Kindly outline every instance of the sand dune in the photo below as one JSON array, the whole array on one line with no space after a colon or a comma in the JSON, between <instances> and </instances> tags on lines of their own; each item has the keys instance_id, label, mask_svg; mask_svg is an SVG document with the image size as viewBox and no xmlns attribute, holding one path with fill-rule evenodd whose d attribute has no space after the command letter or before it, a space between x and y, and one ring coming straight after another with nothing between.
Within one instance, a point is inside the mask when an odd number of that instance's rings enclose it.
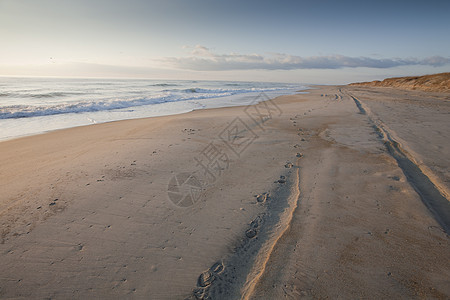
<instances>
[{"instance_id":1,"label":"sand dune","mask_svg":"<svg viewBox=\"0 0 450 300\"><path fill-rule=\"evenodd\" d=\"M400 89L419 90L437 92L450 92L450 73L442 73L438 74L428 75L423 76L401 77L384 79L383 81L377 81L356 83L348 84L351 86L362 86L381 87L402 88Z\"/></svg>"},{"instance_id":2,"label":"sand dune","mask_svg":"<svg viewBox=\"0 0 450 300\"><path fill-rule=\"evenodd\" d=\"M449 299L450 251L448 211L450 132L450 105L443 95L414 91L399 91L357 86L326 86L310 90L310 94L286 96L251 106L204 110L173 116L115 122L69 129L0 143L0 217L1 231L0 298L64 298L211 299L385 298L426 298Z\"/></svg>"}]
</instances>

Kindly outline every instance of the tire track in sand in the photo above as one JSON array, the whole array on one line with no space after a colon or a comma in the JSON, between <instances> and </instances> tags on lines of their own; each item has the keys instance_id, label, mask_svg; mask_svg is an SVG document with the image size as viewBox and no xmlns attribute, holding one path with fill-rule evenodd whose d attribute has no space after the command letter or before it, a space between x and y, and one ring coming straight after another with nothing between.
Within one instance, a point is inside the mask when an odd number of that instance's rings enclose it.
<instances>
[{"instance_id":1,"label":"tire track in sand","mask_svg":"<svg viewBox=\"0 0 450 300\"><path fill-rule=\"evenodd\" d=\"M393 137L394 133L380 120L374 117L369 108L362 103L359 99L349 94L354 101L361 114L367 115L375 130L383 141L385 146L392 157L396 159L398 165L402 170L408 181L422 199L422 201L435 218L437 222L441 225L447 234L450 234L450 205L448 193L445 187L438 183L435 175L427 168L418 163L416 159Z\"/></svg>"}]
</instances>

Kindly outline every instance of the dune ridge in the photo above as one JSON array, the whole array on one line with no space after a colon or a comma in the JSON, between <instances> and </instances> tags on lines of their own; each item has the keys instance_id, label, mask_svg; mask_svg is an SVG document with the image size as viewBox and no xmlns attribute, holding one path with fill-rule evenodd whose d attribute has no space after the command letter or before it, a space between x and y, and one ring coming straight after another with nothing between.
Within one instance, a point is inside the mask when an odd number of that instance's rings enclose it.
<instances>
[{"instance_id":1,"label":"dune ridge","mask_svg":"<svg viewBox=\"0 0 450 300\"><path fill-rule=\"evenodd\" d=\"M433 92L450 92L450 72L442 73L429 75L419 76L402 77L388 78L381 81L377 80L370 82L366 82L352 83L348 86L359 86L382 87L387 87L404 89L413 90L419 90Z\"/></svg>"}]
</instances>

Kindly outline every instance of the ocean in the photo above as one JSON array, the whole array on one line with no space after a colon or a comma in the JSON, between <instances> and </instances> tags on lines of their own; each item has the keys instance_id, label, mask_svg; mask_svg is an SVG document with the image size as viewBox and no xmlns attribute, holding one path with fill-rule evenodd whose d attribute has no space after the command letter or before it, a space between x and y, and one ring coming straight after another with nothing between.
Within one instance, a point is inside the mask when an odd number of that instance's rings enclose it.
<instances>
[{"instance_id":1,"label":"ocean","mask_svg":"<svg viewBox=\"0 0 450 300\"><path fill-rule=\"evenodd\" d=\"M59 129L120 120L178 114L198 109L243 105L247 105L258 99L265 99L257 96L263 93L270 98L287 94L292 94L307 87L301 84L254 82L206 81L123 79L78 79L56 78L24 78L0 77L0 140L6 140L28 135L36 134Z\"/></svg>"}]
</instances>

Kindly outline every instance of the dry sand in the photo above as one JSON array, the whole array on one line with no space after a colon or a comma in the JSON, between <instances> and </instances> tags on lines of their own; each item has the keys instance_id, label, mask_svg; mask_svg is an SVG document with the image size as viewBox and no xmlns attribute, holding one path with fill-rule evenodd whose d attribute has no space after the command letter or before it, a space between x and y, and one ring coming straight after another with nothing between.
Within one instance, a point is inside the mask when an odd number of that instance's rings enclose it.
<instances>
[{"instance_id":1,"label":"dry sand","mask_svg":"<svg viewBox=\"0 0 450 300\"><path fill-rule=\"evenodd\" d=\"M204 110L173 116L116 122L62 130L0 143L0 219L1 229L0 298L84 298L188 299L203 298L219 299L340 298L450 298L449 182L450 124L450 103L448 95L357 87L324 87L303 95L285 96L253 106Z\"/></svg>"}]
</instances>

